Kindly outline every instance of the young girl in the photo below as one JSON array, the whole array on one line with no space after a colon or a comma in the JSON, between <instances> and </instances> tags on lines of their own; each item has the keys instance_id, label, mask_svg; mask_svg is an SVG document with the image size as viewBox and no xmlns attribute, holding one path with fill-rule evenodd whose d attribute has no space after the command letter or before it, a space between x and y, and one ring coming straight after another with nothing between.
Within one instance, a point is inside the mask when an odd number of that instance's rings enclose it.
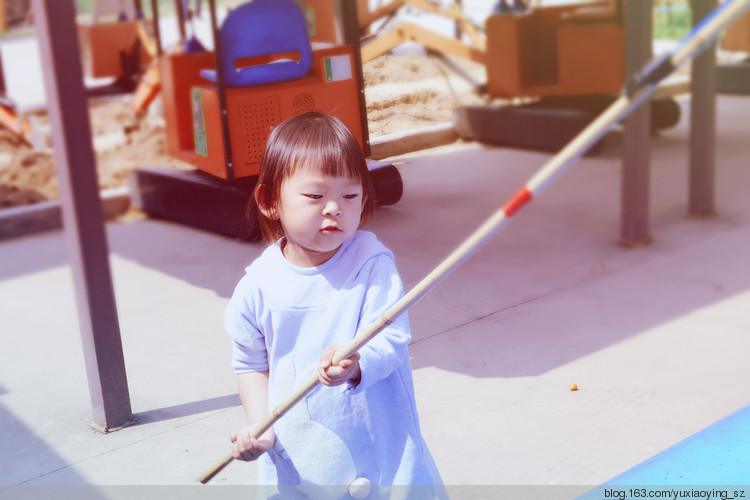
<instances>
[{"instance_id":1,"label":"young girl","mask_svg":"<svg viewBox=\"0 0 750 500\"><path fill-rule=\"evenodd\" d=\"M237 373L239 393L250 426L232 435L234 458L242 460L258 460L258 484L299 485L431 485L429 498L445 494L439 474L420 432L408 352L411 331L405 313L355 354L334 367L330 361L336 351L373 323L404 293L392 254L373 235L358 228L371 218L374 207L373 191L366 163L356 140L340 120L313 111L287 120L273 130L265 150L255 196L262 233L269 246L249 267L237 286L226 311L225 325L233 341L233 366ZM273 428L258 439L250 438L249 429L317 371L321 384L277 421Z\"/></svg>"}]
</instances>

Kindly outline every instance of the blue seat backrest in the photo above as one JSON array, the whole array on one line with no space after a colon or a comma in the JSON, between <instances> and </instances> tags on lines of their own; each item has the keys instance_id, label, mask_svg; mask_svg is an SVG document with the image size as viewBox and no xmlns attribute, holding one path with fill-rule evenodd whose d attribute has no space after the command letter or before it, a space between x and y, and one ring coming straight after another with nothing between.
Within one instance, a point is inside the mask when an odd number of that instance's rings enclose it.
<instances>
[{"instance_id":1,"label":"blue seat backrest","mask_svg":"<svg viewBox=\"0 0 750 500\"><path fill-rule=\"evenodd\" d=\"M260 85L302 78L308 74L312 61L312 51L308 35L306 20L299 7L291 0L253 0L231 10L222 24L219 35L221 55L221 70L224 84L228 87L240 87ZM236 61L243 58L281 54L295 52L299 54L299 60L280 60L265 64L236 68ZM216 78L215 71L203 70L201 76L215 82Z\"/></svg>"}]
</instances>

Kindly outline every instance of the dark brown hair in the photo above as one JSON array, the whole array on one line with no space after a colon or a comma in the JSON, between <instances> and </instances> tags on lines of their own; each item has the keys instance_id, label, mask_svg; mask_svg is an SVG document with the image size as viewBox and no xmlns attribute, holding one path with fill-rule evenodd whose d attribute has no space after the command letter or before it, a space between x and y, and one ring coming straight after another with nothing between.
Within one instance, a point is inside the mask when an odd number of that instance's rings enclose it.
<instances>
[{"instance_id":1,"label":"dark brown hair","mask_svg":"<svg viewBox=\"0 0 750 500\"><path fill-rule=\"evenodd\" d=\"M259 198L265 209L277 209L279 201L282 182L300 168L310 168L327 176L336 177L350 177L360 182L363 188L362 211L360 222L360 228L371 219L374 211L375 203L373 186L364 155L357 141L351 132L338 118L313 111L292 117L284 121L273 130L268 140L262 160L255 196L253 197L251 211L256 218L263 238L266 243L272 243L284 235L280 221L265 216L257 207L256 198Z\"/></svg>"}]
</instances>

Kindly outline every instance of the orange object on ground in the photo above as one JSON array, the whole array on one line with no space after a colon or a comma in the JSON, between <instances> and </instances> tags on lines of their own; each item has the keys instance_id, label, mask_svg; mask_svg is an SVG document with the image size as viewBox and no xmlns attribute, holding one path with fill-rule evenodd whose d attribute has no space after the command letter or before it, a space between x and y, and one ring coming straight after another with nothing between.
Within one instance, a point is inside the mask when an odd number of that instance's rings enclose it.
<instances>
[{"instance_id":1,"label":"orange object on ground","mask_svg":"<svg viewBox=\"0 0 750 500\"><path fill-rule=\"evenodd\" d=\"M140 22L138 31L140 40L144 43L144 47L149 51L149 53L154 59L145 70L138 83L131 102L131 111L137 116L142 116L161 91L161 73L160 66L155 49L150 47L151 36L147 31L144 24ZM183 50L182 45L178 44L169 50L170 53L177 53Z\"/></svg>"},{"instance_id":2,"label":"orange object on ground","mask_svg":"<svg viewBox=\"0 0 750 500\"><path fill-rule=\"evenodd\" d=\"M119 22L88 24L78 24L79 42L81 46L83 67L85 75L91 78L119 77L123 75L122 58L121 54L132 56L135 48L140 45L140 69L145 70L152 59L147 47L140 39L139 26L143 21L125 21Z\"/></svg>"},{"instance_id":3,"label":"orange object on ground","mask_svg":"<svg viewBox=\"0 0 750 500\"><path fill-rule=\"evenodd\" d=\"M735 51L750 52L750 12L747 12L740 17L726 29L722 44L722 49L729 51Z\"/></svg>"},{"instance_id":4,"label":"orange object on ground","mask_svg":"<svg viewBox=\"0 0 750 500\"><path fill-rule=\"evenodd\" d=\"M31 134L31 125L25 118L19 117L15 110L4 105L0 104L0 125L5 127L27 143L30 144L29 138Z\"/></svg>"},{"instance_id":5,"label":"orange object on ground","mask_svg":"<svg viewBox=\"0 0 750 500\"><path fill-rule=\"evenodd\" d=\"M146 70L141 78L133 96L131 104L131 109L136 116L144 115L151 104L156 98L161 90L161 80L158 64L152 64Z\"/></svg>"}]
</instances>

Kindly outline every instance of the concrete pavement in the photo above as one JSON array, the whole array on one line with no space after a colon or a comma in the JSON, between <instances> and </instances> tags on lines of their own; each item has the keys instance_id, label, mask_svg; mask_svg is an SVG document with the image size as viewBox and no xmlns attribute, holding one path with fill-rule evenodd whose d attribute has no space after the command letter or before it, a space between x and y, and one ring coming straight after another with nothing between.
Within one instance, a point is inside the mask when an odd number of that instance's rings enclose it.
<instances>
[{"instance_id":1,"label":"concrete pavement","mask_svg":"<svg viewBox=\"0 0 750 500\"><path fill-rule=\"evenodd\" d=\"M687 218L688 108L679 125L654 140L652 158L651 245L630 250L617 245L621 140L616 133L608 138L602 155L584 158L537 200L519 213L501 234L410 310L414 340L411 352L423 432L445 480L449 485L515 485L558 486L557 493L574 495L565 485L598 485L750 403L750 308L750 210L748 152L750 98L721 96L718 101L717 218L702 220ZM138 424L104 436L87 426L90 411L73 288L61 230L0 242L0 498L19 498L50 486L119 485L184 485L180 495L204 495L217 485L251 485L254 479L254 464L232 463L208 486L196 485L196 477L228 450L228 434L244 424L229 363L230 345L221 323L225 304L245 265L262 252L261 246L155 220L111 222L107 227L132 404ZM417 283L550 157L546 154L460 143L393 158L404 179L404 198L396 205L379 208L370 227L394 252L407 289ZM100 490L100 498L113 498L113 490ZM479 489L474 497L494 494Z\"/></svg>"}]
</instances>

